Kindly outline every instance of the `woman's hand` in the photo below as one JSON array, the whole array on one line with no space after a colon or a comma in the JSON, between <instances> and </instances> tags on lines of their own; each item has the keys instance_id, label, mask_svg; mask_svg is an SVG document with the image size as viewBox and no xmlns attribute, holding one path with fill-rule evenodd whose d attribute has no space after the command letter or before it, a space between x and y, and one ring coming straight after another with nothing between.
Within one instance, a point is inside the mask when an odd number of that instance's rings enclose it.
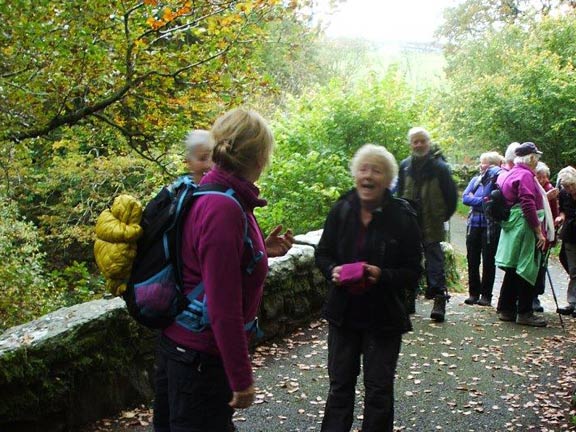
<instances>
[{"instance_id":1,"label":"woman's hand","mask_svg":"<svg viewBox=\"0 0 576 432\"><path fill-rule=\"evenodd\" d=\"M268 257L276 257L285 255L293 245L294 239L292 231L289 228L283 235L279 235L282 229L282 225L277 225L265 240L265 244Z\"/></svg>"},{"instance_id":2,"label":"woman's hand","mask_svg":"<svg viewBox=\"0 0 576 432\"><path fill-rule=\"evenodd\" d=\"M332 282L335 283L333 284L338 286L341 284L340 279L341 266L335 266L332 270Z\"/></svg>"},{"instance_id":3,"label":"woman's hand","mask_svg":"<svg viewBox=\"0 0 576 432\"><path fill-rule=\"evenodd\" d=\"M562 213L560 215L555 218L554 223L555 227L557 227L561 225L565 222L565 215L566 214Z\"/></svg>"},{"instance_id":4,"label":"woman's hand","mask_svg":"<svg viewBox=\"0 0 576 432\"><path fill-rule=\"evenodd\" d=\"M242 409L243 408L247 408L252 405L255 399L255 390L252 385L246 389L242 391L233 392L233 397L229 404L232 408Z\"/></svg>"},{"instance_id":5,"label":"woman's hand","mask_svg":"<svg viewBox=\"0 0 576 432\"><path fill-rule=\"evenodd\" d=\"M546 242L547 244L546 238L543 233L540 227L538 227L538 228L535 232L537 244L536 243L537 248L544 252L546 247Z\"/></svg>"},{"instance_id":6,"label":"woman's hand","mask_svg":"<svg viewBox=\"0 0 576 432\"><path fill-rule=\"evenodd\" d=\"M366 264L364 264L364 267L369 284L376 284L379 280L381 276L382 272L380 268L377 266Z\"/></svg>"},{"instance_id":7,"label":"woman's hand","mask_svg":"<svg viewBox=\"0 0 576 432\"><path fill-rule=\"evenodd\" d=\"M557 198L559 194L559 190L558 188L554 188L546 192L547 196L547 197L549 200Z\"/></svg>"}]
</instances>

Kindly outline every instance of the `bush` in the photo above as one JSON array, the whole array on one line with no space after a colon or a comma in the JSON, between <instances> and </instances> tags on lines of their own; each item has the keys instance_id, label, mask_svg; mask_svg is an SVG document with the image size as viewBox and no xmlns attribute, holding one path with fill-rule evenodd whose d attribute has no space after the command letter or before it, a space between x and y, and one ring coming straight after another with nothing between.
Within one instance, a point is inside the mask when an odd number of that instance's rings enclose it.
<instances>
[{"instance_id":1,"label":"bush","mask_svg":"<svg viewBox=\"0 0 576 432\"><path fill-rule=\"evenodd\" d=\"M40 237L34 225L20 217L16 205L4 197L0 197L0 263L0 290L2 294L0 298L0 330L34 318L46 312L49 308L51 291L53 287L44 272L44 264L45 254L41 252L41 245Z\"/></svg>"},{"instance_id":2,"label":"bush","mask_svg":"<svg viewBox=\"0 0 576 432\"><path fill-rule=\"evenodd\" d=\"M298 233L321 228L331 206L341 194L353 185L348 163L358 148L367 143L381 144L394 154L399 161L408 154L409 147L406 143L406 131L416 123L417 115L414 103L413 93L396 74L396 69L392 68L384 78L378 79L374 76L358 85L350 86L340 81L332 81L330 85L319 90L311 90L302 97L290 100L287 110L276 113L273 126L278 148L271 168L260 180L264 196L270 203L266 210L257 212L264 231L268 231L280 222Z\"/></svg>"}]
</instances>

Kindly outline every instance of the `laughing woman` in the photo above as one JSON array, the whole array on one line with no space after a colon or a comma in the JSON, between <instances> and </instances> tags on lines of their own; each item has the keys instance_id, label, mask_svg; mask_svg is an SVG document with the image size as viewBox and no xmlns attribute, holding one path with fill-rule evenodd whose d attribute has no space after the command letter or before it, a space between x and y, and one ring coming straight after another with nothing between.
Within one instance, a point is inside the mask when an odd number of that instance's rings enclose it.
<instances>
[{"instance_id":1,"label":"laughing woman","mask_svg":"<svg viewBox=\"0 0 576 432\"><path fill-rule=\"evenodd\" d=\"M329 321L328 348L328 368L330 387L321 430L325 432L350 431L353 421L355 390L362 360L365 392L365 403L362 432L384 432L393 430L394 412L394 377L403 334L412 328L405 306L404 287L413 286L421 274L421 239L414 211L406 201L392 197L389 186L399 170L394 156L382 146L366 144L357 151L351 163L351 170L356 187L341 197L328 214L316 254L316 263L331 284L324 310L324 317Z\"/></svg>"}]
</instances>

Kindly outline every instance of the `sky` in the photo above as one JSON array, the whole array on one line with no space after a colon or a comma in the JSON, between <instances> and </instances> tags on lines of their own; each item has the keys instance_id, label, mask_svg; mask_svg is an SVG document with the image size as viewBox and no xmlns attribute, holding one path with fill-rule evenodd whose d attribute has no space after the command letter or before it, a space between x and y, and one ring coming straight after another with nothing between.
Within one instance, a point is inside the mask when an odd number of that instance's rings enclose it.
<instances>
[{"instance_id":1,"label":"sky","mask_svg":"<svg viewBox=\"0 0 576 432\"><path fill-rule=\"evenodd\" d=\"M452 6L462 2L462 0L348 0L340 6L335 14L327 18L330 22L325 33L330 37L359 37L375 41L394 42L432 42L435 29L442 23L442 12L444 8ZM327 3L327 0L320 0L321 5Z\"/></svg>"}]
</instances>

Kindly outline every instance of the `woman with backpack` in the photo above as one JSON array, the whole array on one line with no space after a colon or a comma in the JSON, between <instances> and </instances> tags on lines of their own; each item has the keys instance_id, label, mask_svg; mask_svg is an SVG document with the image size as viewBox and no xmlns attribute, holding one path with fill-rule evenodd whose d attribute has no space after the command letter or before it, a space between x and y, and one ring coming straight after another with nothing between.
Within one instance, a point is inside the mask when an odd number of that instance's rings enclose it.
<instances>
[{"instance_id":1,"label":"woman with backpack","mask_svg":"<svg viewBox=\"0 0 576 432\"><path fill-rule=\"evenodd\" d=\"M267 250L279 255L286 253L292 243L290 239L275 235L272 244L266 243L253 213L254 208L266 205L255 183L270 160L274 142L271 130L263 118L256 112L243 109L235 109L224 114L216 120L211 130L214 141L213 156L214 167L201 179L201 184L221 185L233 192L237 200L231 199L227 192L199 196L184 219L182 247L183 266L182 273L184 294L190 294L202 283L208 307L209 326L202 331L195 331L186 326L186 321L178 319L163 331L159 343L156 373L156 395L154 403L154 431L159 432L233 432L232 416L235 408L246 408L253 403L255 396L254 383L248 348L268 269Z\"/></svg>"},{"instance_id":2,"label":"woman with backpack","mask_svg":"<svg viewBox=\"0 0 576 432\"><path fill-rule=\"evenodd\" d=\"M496 152L485 152L480 157L480 173L472 179L464 191L462 200L464 204L470 207L467 223L466 246L467 252L469 296L463 303L470 305L490 306L496 269L494 259L498 243L500 228L498 224L486 218L483 206L485 199L490 192L500 171L500 166L504 158ZM482 278L480 274L480 265L482 261Z\"/></svg>"},{"instance_id":3,"label":"woman with backpack","mask_svg":"<svg viewBox=\"0 0 576 432\"><path fill-rule=\"evenodd\" d=\"M362 363L365 393L362 432L385 432L393 430L394 412L394 378L403 333L412 329L405 301L405 289L416 283L422 271L421 264L422 255L421 238L415 212L405 200L394 198L388 188L399 169L393 155L382 146L366 144L357 151L351 163L351 170L356 186L337 201L328 214L321 239L316 250L316 263L330 284L323 314L329 323L328 344L328 370L330 385L321 430L325 432L350 432L353 421L356 382Z\"/></svg>"}]
</instances>

